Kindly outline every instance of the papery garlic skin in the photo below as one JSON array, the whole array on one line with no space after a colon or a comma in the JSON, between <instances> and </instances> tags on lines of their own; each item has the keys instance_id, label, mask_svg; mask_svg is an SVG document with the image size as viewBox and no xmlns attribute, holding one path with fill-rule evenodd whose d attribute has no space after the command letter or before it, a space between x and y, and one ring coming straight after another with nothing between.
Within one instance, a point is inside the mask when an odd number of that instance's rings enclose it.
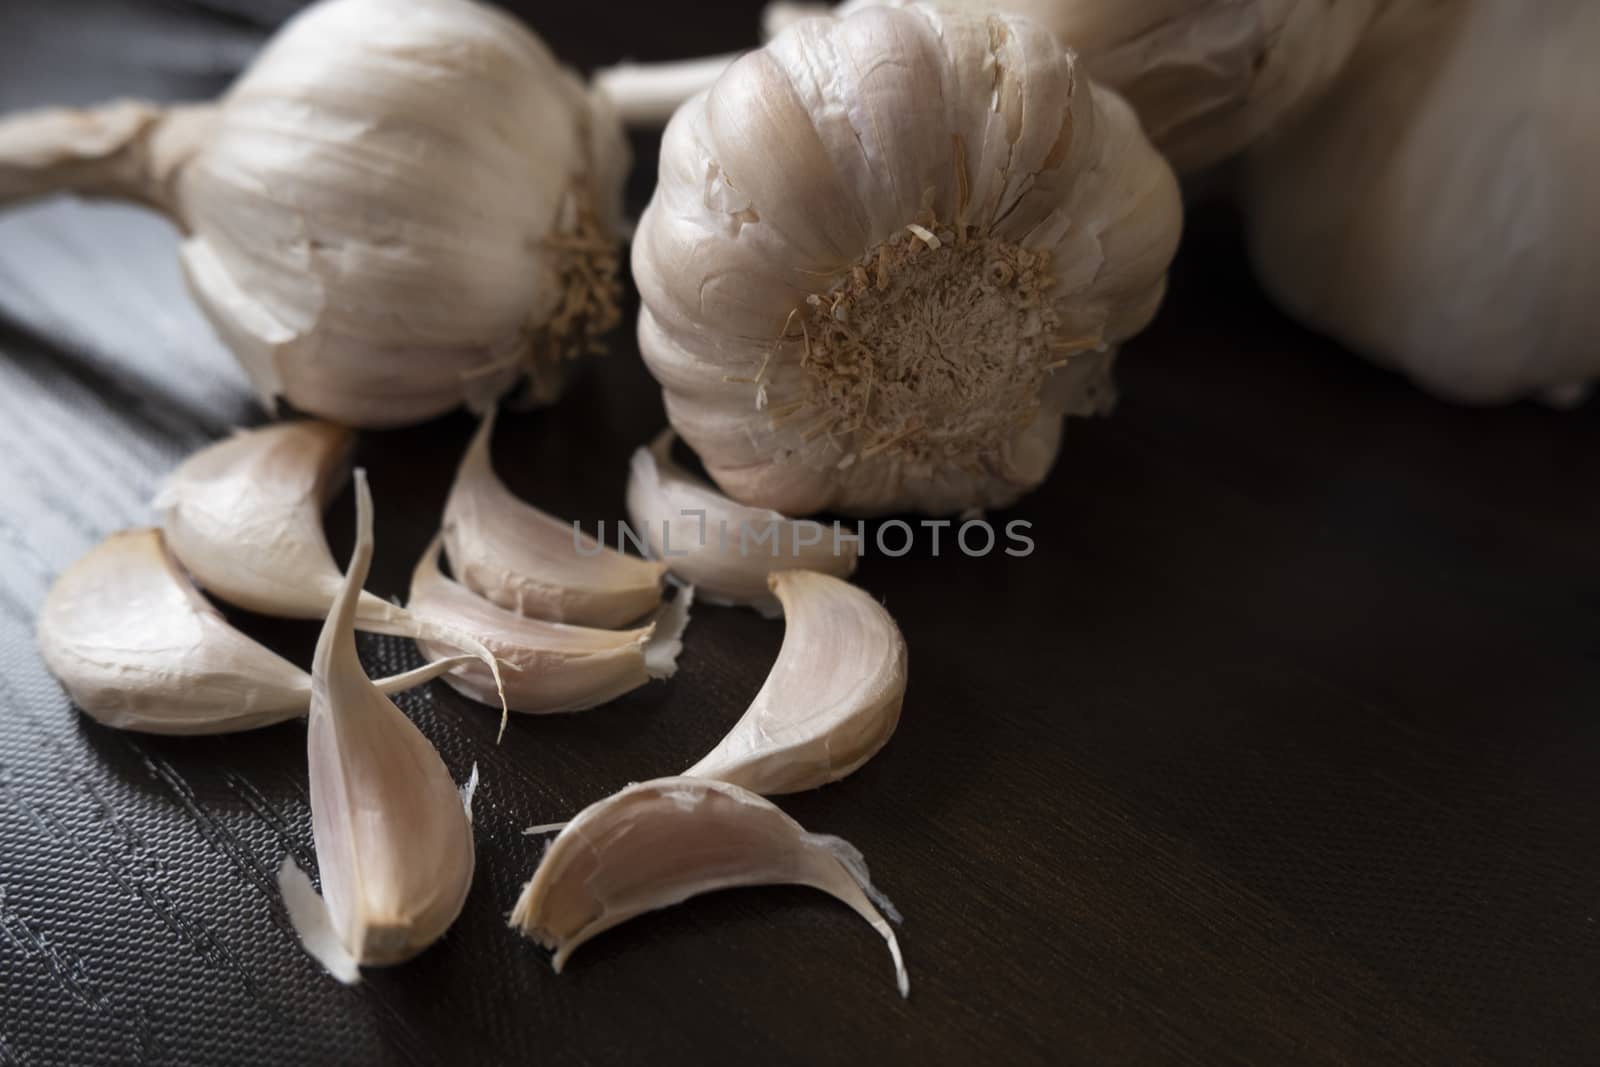
<instances>
[{"instance_id":1,"label":"papery garlic skin","mask_svg":"<svg viewBox=\"0 0 1600 1067\"><path fill-rule=\"evenodd\" d=\"M393 964L412 957L439 938L461 912L472 878L475 856L471 825L456 785L432 744L367 677L357 657L353 625L358 595L372 559L372 507L363 471L357 471L357 544L344 585L319 638L313 662L313 693L307 740L313 832L324 900L335 932L352 958L361 965Z\"/></svg>"},{"instance_id":2,"label":"papery garlic skin","mask_svg":"<svg viewBox=\"0 0 1600 1067\"><path fill-rule=\"evenodd\" d=\"M569 822L549 847L511 915L511 925L554 952L553 965L558 974L579 945L626 920L706 892L741 886L788 884L816 887L851 907L883 937L893 957L900 993L907 996L909 983L895 933L880 908L898 921L891 905L872 886L859 852L838 838L812 834L762 797L732 784L696 778L670 777L634 784L590 806Z\"/></svg>"},{"instance_id":3,"label":"papery garlic skin","mask_svg":"<svg viewBox=\"0 0 1600 1067\"><path fill-rule=\"evenodd\" d=\"M638 338L650 370L663 385L669 418L725 492L742 502L796 516L830 508L859 515L911 510L938 513L1006 505L1044 479L1057 453L1063 412L1096 408L1109 348L1141 330L1157 309L1182 222L1177 182L1120 98L1091 86L1070 54L1040 28L1019 18L877 8L844 19L803 21L733 64L711 89L679 110L665 133L658 188L640 222L632 265L643 299Z\"/></svg>"},{"instance_id":4,"label":"papery garlic skin","mask_svg":"<svg viewBox=\"0 0 1600 1067\"><path fill-rule=\"evenodd\" d=\"M674 433L669 428L632 455L627 492L627 508L632 531L644 537L654 558L665 560L674 575L694 586L699 596L710 603L751 606L769 618L783 613L768 584L769 574L789 570L810 570L847 578L856 568L860 547L856 537L814 522L790 519L770 509L754 508L734 502L670 459Z\"/></svg>"},{"instance_id":5,"label":"papery garlic skin","mask_svg":"<svg viewBox=\"0 0 1600 1067\"><path fill-rule=\"evenodd\" d=\"M659 606L665 567L603 546L574 527L515 497L494 472L490 450L495 414L492 408L483 418L459 466L446 504L443 521L444 546L454 574L463 585L503 608L530 617L587 626L614 628L635 622Z\"/></svg>"},{"instance_id":6,"label":"papery garlic skin","mask_svg":"<svg viewBox=\"0 0 1600 1067\"><path fill-rule=\"evenodd\" d=\"M1252 259L1263 285L1290 314L1445 399L1467 403L1499 403L1537 394L1558 403L1577 401L1600 376L1600 67L1600 7L1589 0L1413 2L1396 7L1377 27L1333 93L1294 127L1249 155L1244 200Z\"/></svg>"},{"instance_id":7,"label":"papery garlic skin","mask_svg":"<svg viewBox=\"0 0 1600 1067\"><path fill-rule=\"evenodd\" d=\"M1079 55L1094 81L1118 92L1134 107L1149 138L1180 173L1198 170L1229 157L1287 121L1321 96L1344 68L1360 39L1388 0L938 0L941 8L985 13L1004 12L1032 19ZM769 9L766 24L770 32L817 10L803 5L775 4ZM840 16L887 0L852 0L835 9Z\"/></svg>"},{"instance_id":8,"label":"papery garlic skin","mask_svg":"<svg viewBox=\"0 0 1600 1067\"><path fill-rule=\"evenodd\" d=\"M615 631L530 619L497 606L443 575L438 568L439 542L437 538L419 561L413 573L407 607L414 614L475 635L511 670L504 672L506 702L511 711L539 714L585 710L611 701L655 678L670 677L675 670L676 648L665 648L658 662L658 647L677 642L687 621L687 590L676 628L667 624L658 635L656 623L630 630ZM442 677L458 692L482 703L498 703L495 679L483 664L475 662L462 664ZM417 642L425 657L445 655L447 646L424 639Z\"/></svg>"},{"instance_id":9,"label":"papery garlic skin","mask_svg":"<svg viewBox=\"0 0 1600 1067\"><path fill-rule=\"evenodd\" d=\"M782 603L787 624L783 644L766 681L743 716L711 752L682 774L724 780L765 796L817 788L852 773L881 749L898 725L907 682L907 650L900 631L885 609L865 591L832 576L806 571L785 571L771 575L771 588Z\"/></svg>"},{"instance_id":10,"label":"papery garlic skin","mask_svg":"<svg viewBox=\"0 0 1600 1067\"><path fill-rule=\"evenodd\" d=\"M615 116L520 21L474 0L322 0L289 20L217 104L167 110L127 103L92 112L36 112L0 122L0 201L58 190L130 198L165 209L185 232L180 258L190 290L222 340L238 358L269 410L282 400L303 411L361 427L413 423L500 392L525 372L540 400L555 396L562 358L587 349L618 320L615 245L628 152Z\"/></svg>"},{"instance_id":11,"label":"papery garlic skin","mask_svg":"<svg viewBox=\"0 0 1600 1067\"><path fill-rule=\"evenodd\" d=\"M168 552L159 529L133 529L114 533L57 577L39 613L36 627L41 656L76 705L100 724L122 730L171 735L223 734L254 729L306 715L311 700L311 676L236 629L201 595ZM445 673L471 657L452 656L374 683L385 693L399 692Z\"/></svg>"}]
</instances>

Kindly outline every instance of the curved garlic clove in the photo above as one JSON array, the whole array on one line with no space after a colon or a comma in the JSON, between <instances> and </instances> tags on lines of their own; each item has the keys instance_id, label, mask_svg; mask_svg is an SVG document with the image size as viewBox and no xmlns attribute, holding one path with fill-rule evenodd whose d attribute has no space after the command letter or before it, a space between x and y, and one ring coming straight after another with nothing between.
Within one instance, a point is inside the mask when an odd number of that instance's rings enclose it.
<instances>
[{"instance_id":1,"label":"curved garlic clove","mask_svg":"<svg viewBox=\"0 0 1600 1067\"><path fill-rule=\"evenodd\" d=\"M37 617L37 639L46 664L84 714L111 728L170 735L220 734L254 729L306 715L311 697L311 675L235 629L196 589L168 552L158 529L135 529L115 533L62 573L53 585ZM471 659L456 655L377 682L385 692L398 692L425 682Z\"/></svg>"},{"instance_id":2,"label":"curved garlic clove","mask_svg":"<svg viewBox=\"0 0 1600 1067\"><path fill-rule=\"evenodd\" d=\"M811 570L846 578L855 571L860 545L855 537L813 521L790 519L774 511L738 504L673 462L670 454L675 435L670 428L633 454L627 491L627 507L633 530L644 537L654 558L666 561L672 573L695 587L697 594L708 603L752 606L769 618L782 612L768 585L768 575L785 570Z\"/></svg>"},{"instance_id":3,"label":"curved garlic clove","mask_svg":"<svg viewBox=\"0 0 1600 1067\"><path fill-rule=\"evenodd\" d=\"M353 626L360 589L372 558L372 506L364 472L356 470L357 541L345 583L328 616L316 648L307 742L313 833L328 921L340 945L357 965L396 964L417 954L444 934L463 907L475 867L472 831L459 789L431 743L366 676L357 657Z\"/></svg>"},{"instance_id":4,"label":"curved garlic clove","mask_svg":"<svg viewBox=\"0 0 1600 1067\"><path fill-rule=\"evenodd\" d=\"M135 200L167 212L185 232L180 259L191 294L270 408L282 398L304 411L363 427L416 422L448 411L495 378L497 393L525 372L541 399L552 397L564 358L586 351L620 320L617 241L628 150L615 115L516 18L471 0L322 0L286 22L220 101L174 108L126 102L88 111L40 111L0 120L0 204L60 190Z\"/></svg>"},{"instance_id":5,"label":"curved garlic clove","mask_svg":"<svg viewBox=\"0 0 1600 1067\"><path fill-rule=\"evenodd\" d=\"M880 908L898 922L893 906L872 887L859 851L838 838L812 834L762 797L731 784L698 778L670 777L634 784L582 811L551 843L511 915L511 925L554 952L553 965L559 973L574 950L589 939L636 916L680 902L701 893L741 886L784 884L812 886L847 904L874 927L890 948L902 997L910 986L895 933Z\"/></svg>"},{"instance_id":6,"label":"curved garlic clove","mask_svg":"<svg viewBox=\"0 0 1600 1067\"><path fill-rule=\"evenodd\" d=\"M1504 0L1436 3L1392 1L1339 84L1315 110L1246 157L1244 209L1252 261L1265 289L1294 317L1447 400L1480 405L1539 396L1560 406L1579 401L1600 377L1600 182L1600 7L1587 0L1551 0L1533 5Z\"/></svg>"},{"instance_id":7,"label":"curved garlic clove","mask_svg":"<svg viewBox=\"0 0 1600 1067\"><path fill-rule=\"evenodd\" d=\"M167 479L153 503L172 553L202 587L224 601L257 613L292 618L324 618L344 585L323 531L322 510L344 467L351 440L350 431L327 422L305 420L240 431L193 454ZM472 635L444 628L359 589L355 625L365 631L429 640L478 655L498 678L499 670L487 648Z\"/></svg>"},{"instance_id":8,"label":"curved garlic clove","mask_svg":"<svg viewBox=\"0 0 1600 1067\"><path fill-rule=\"evenodd\" d=\"M437 537L415 566L407 608L418 616L477 635L500 661L514 668L506 674L505 697L511 711L538 713L577 711L604 704L654 679L672 676L690 598L689 589L678 594L671 618L633 630L615 631L530 619L505 610L443 575L438 566L440 543ZM462 694L485 703L496 703L494 679L481 663L472 661L443 676L445 681ZM432 641L420 640L419 646L426 657L440 653L441 647Z\"/></svg>"},{"instance_id":9,"label":"curved garlic clove","mask_svg":"<svg viewBox=\"0 0 1600 1067\"><path fill-rule=\"evenodd\" d=\"M771 588L783 605L787 631L776 662L748 710L712 751L682 774L726 781L766 796L817 788L852 773L882 748L897 727L907 682L907 650L900 631L885 609L862 589L830 576L806 571L781 571L770 576Z\"/></svg>"},{"instance_id":10,"label":"curved garlic clove","mask_svg":"<svg viewBox=\"0 0 1600 1067\"><path fill-rule=\"evenodd\" d=\"M625 555L578 533L577 528L516 498L494 473L489 452L496 412L490 408L461 461L446 507L443 522L445 548L452 570L462 584L504 608L531 617L596 627L619 627L642 618L660 604L664 566Z\"/></svg>"},{"instance_id":11,"label":"curved garlic clove","mask_svg":"<svg viewBox=\"0 0 1600 1067\"><path fill-rule=\"evenodd\" d=\"M1072 55L1037 25L1017 17L951 14L919 8L872 8L845 18L802 21L739 61L676 114L663 139L659 182L633 245L633 271L643 299L638 341L663 390L669 418L723 490L739 501L796 516L829 509L863 515L908 510L942 513L1006 505L1044 479L1056 454L1064 412L1096 407L1055 384L1055 376L1133 336L1155 315L1181 226L1177 181L1119 96L1093 87ZM1067 375L1087 389L1097 375Z\"/></svg>"}]
</instances>

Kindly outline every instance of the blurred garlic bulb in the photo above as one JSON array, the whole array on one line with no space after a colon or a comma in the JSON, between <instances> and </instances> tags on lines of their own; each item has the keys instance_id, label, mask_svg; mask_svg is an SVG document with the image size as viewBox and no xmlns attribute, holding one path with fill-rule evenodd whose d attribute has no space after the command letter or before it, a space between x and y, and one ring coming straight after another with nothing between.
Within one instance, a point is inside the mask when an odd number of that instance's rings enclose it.
<instances>
[{"instance_id":1,"label":"blurred garlic bulb","mask_svg":"<svg viewBox=\"0 0 1600 1067\"><path fill-rule=\"evenodd\" d=\"M1390 0L935 0L937 8L981 14L1003 13L1030 18L1080 55L1091 78L1123 95L1139 114L1148 136L1180 172L1197 169L1228 157L1320 95L1340 71L1377 10ZM679 103L706 86L732 57L650 66L622 65L597 75L597 82L611 94L625 120L640 124L663 121ZM836 7L811 3L772 3L765 12L764 29L771 36L804 18L849 14L872 6L905 6L911 0L851 0Z\"/></svg>"},{"instance_id":2,"label":"blurred garlic bulb","mask_svg":"<svg viewBox=\"0 0 1600 1067\"><path fill-rule=\"evenodd\" d=\"M270 408L280 398L307 412L363 427L413 423L502 390L525 371L541 399L554 395L560 357L588 349L617 319L616 237L627 152L615 116L519 22L474 0L322 0L289 21L216 104L167 108L128 101L89 111L44 111L0 120L0 204L58 191L131 199L167 213L186 234L180 254L189 289Z\"/></svg>"},{"instance_id":3,"label":"blurred garlic bulb","mask_svg":"<svg viewBox=\"0 0 1600 1067\"><path fill-rule=\"evenodd\" d=\"M861 515L912 509L935 513L1008 504L1045 477L1057 453L1063 413L1099 410L1108 387L1109 348L1143 329L1159 305L1182 220L1176 181L1119 97L1092 87L1067 51L1034 24L1014 17L941 14L919 8L874 8L843 19L802 21L739 61L674 116L663 141L659 183L633 244L633 271L643 298L638 340L650 368L664 388L668 416L724 491L741 502L799 516L830 508Z\"/></svg>"},{"instance_id":4,"label":"blurred garlic bulb","mask_svg":"<svg viewBox=\"0 0 1600 1067\"><path fill-rule=\"evenodd\" d=\"M357 542L344 585L324 625L313 660L313 694L307 740L313 832L328 923L343 953L356 965L389 965L412 957L439 938L460 913L473 877L475 854L470 817L448 771L433 745L365 675L356 653L353 624L358 595L373 558L372 506L363 471L356 471ZM314 936L322 924L307 923L303 898L293 912L307 945L337 976L353 981L355 969L328 958L332 948Z\"/></svg>"},{"instance_id":5,"label":"blurred garlic bulb","mask_svg":"<svg viewBox=\"0 0 1600 1067\"><path fill-rule=\"evenodd\" d=\"M1245 203L1252 257L1264 286L1293 316L1449 400L1494 404L1536 394L1557 403L1576 402L1600 375L1600 66L1600 7L1591 0L1447 0L1395 3L1330 96L1293 128L1249 154Z\"/></svg>"},{"instance_id":6,"label":"blurred garlic bulb","mask_svg":"<svg viewBox=\"0 0 1600 1067\"><path fill-rule=\"evenodd\" d=\"M84 714L111 728L151 733L182 735L231 733L262 727L306 715L312 695L312 678L306 672L235 628L202 596L168 552L159 529L133 529L113 534L61 574L51 588L37 618L37 637L43 660ZM452 656L374 683L384 692L392 693L420 684L472 659Z\"/></svg>"}]
</instances>

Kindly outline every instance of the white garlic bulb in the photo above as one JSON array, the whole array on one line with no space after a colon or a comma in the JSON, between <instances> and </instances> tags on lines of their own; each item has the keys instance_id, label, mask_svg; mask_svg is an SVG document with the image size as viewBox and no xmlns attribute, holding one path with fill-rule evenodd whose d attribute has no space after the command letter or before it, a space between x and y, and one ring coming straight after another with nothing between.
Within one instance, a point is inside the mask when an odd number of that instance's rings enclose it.
<instances>
[{"instance_id":1,"label":"white garlic bulb","mask_svg":"<svg viewBox=\"0 0 1600 1067\"><path fill-rule=\"evenodd\" d=\"M361 427L413 423L501 391L525 371L542 399L554 394L561 357L586 348L617 320L616 240L627 151L615 116L518 21L474 0L324 0L291 19L217 104L167 109L127 102L88 112L48 111L0 121L0 203L61 190L133 199L164 210L186 232L180 255L191 292L269 406L282 399L305 411Z\"/></svg>"},{"instance_id":2,"label":"white garlic bulb","mask_svg":"<svg viewBox=\"0 0 1600 1067\"><path fill-rule=\"evenodd\" d=\"M1319 96L1339 72L1375 14L1388 0L935 0L940 9L986 14L1001 12L1031 18L1079 54L1094 80L1123 94L1138 113L1151 140L1181 172L1198 169L1233 154ZM678 104L709 84L732 57L643 66L623 64L600 73L596 81L613 96L625 120L638 124L664 121ZM817 3L772 3L764 13L764 30L773 35L802 19L852 13L871 6L903 6L912 0L850 0L833 8Z\"/></svg>"},{"instance_id":3,"label":"white garlic bulb","mask_svg":"<svg viewBox=\"0 0 1600 1067\"><path fill-rule=\"evenodd\" d=\"M802 21L728 68L711 89L679 110L664 136L659 183L633 244L633 271L643 299L638 338L649 367L663 386L669 418L725 492L743 502L798 516L828 508L864 514L913 509L935 513L1006 504L1045 478L1057 452L1063 412L1098 408L1109 348L1138 332L1156 312L1182 222L1177 183L1121 98L1091 86L1068 51L1035 24L1015 17L942 14L919 8L874 8L841 20Z\"/></svg>"},{"instance_id":4,"label":"white garlic bulb","mask_svg":"<svg viewBox=\"0 0 1600 1067\"><path fill-rule=\"evenodd\" d=\"M1395 4L1327 99L1292 128L1249 154L1245 203L1252 257L1264 286L1295 317L1447 399L1492 404L1536 394L1557 403L1578 401L1600 374L1600 66L1600 7L1591 0L1454 0Z\"/></svg>"}]
</instances>

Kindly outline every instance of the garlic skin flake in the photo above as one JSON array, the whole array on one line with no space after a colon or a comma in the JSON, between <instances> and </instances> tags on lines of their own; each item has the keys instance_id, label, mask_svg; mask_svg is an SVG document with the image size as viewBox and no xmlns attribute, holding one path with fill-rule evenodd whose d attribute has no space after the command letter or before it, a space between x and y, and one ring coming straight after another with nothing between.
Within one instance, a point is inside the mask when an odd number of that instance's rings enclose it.
<instances>
[{"instance_id":1,"label":"garlic skin flake","mask_svg":"<svg viewBox=\"0 0 1600 1067\"><path fill-rule=\"evenodd\" d=\"M357 657L353 626L360 589L369 569L373 550L371 500L363 470L356 470L357 544L343 587L324 625L313 662L313 692L307 739L313 833L324 899L333 931L350 958L360 965L394 964L414 956L438 939L461 912L471 882L475 858L471 824L458 788L432 744L366 676Z\"/></svg>"},{"instance_id":2,"label":"garlic skin flake","mask_svg":"<svg viewBox=\"0 0 1600 1067\"><path fill-rule=\"evenodd\" d=\"M180 257L189 289L219 336L240 362L269 410L282 398L303 411L362 427L414 423L504 389L525 372L538 399L554 398L563 357L588 350L619 318L616 245L628 151L615 115L518 20L473 0L322 0L289 20L219 102L174 108L124 102L89 111L58 110L17 115L0 122L0 203L61 191L134 200L165 212L185 234Z\"/></svg>"},{"instance_id":3,"label":"garlic skin flake","mask_svg":"<svg viewBox=\"0 0 1600 1067\"><path fill-rule=\"evenodd\" d=\"M37 638L43 659L80 710L102 724L117 729L168 735L222 734L254 729L304 716L310 706L311 675L234 628L195 588L167 551L159 529L132 529L113 534L57 577L38 615ZM451 657L376 683L387 693L421 684L468 659Z\"/></svg>"},{"instance_id":4,"label":"garlic skin flake","mask_svg":"<svg viewBox=\"0 0 1600 1067\"><path fill-rule=\"evenodd\" d=\"M322 528L322 510L341 472L352 440L349 431L330 423L308 420L242 430L193 454L167 479L153 503L171 551L201 586L225 602L262 614L292 618L323 619L344 586ZM499 677L499 667L478 638L419 617L358 588L355 625L364 631L416 638L426 637L450 648L474 652Z\"/></svg>"},{"instance_id":5,"label":"garlic skin flake","mask_svg":"<svg viewBox=\"0 0 1600 1067\"><path fill-rule=\"evenodd\" d=\"M674 601L669 616L634 630L615 631L530 619L501 608L440 573L438 563L440 543L437 537L415 566L407 608L416 615L478 636L499 660L513 668L505 673L505 699L511 711L537 714L583 710L604 704L654 679L672 677L693 591L684 589ZM494 678L481 662L467 661L442 677L450 686L469 698L491 704L498 703ZM427 657L445 654L446 646L423 638L418 646Z\"/></svg>"},{"instance_id":6,"label":"garlic skin flake","mask_svg":"<svg viewBox=\"0 0 1600 1067\"><path fill-rule=\"evenodd\" d=\"M881 749L898 725L907 681L907 649L899 629L884 608L862 589L830 576L806 571L783 571L770 576L771 588L783 605L787 628L779 655L764 684L741 719L708 755L682 774L725 781L766 796L817 788L852 773Z\"/></svg>"},{"instance_id":7,"label":"garlic skin flake","mask_svg":"<svg viewBox=\"0 0 1600 1067\"><path fill-rule=\"evenodd\" d=\"M855 515L1005 506L1044 479L1057 455L1064 413L1101 408L1111 349L1146 326L1160 302L1182 222L1177 182L1121 98L1092 86L1071 54L1035 24L1015 17L941 13L919 8L874 8L845 18L802 21L730 66L712 87L677 111L664 136L658 185L633 245L633 271L643 298L638 340L650 369L663 386L669 418L725 493L744 503L798 516L830 508Z\"/></svg>"},{"instance_id":8,"label":"garlic skin flake","mask_svg":"<svg viewBox=\"0 0 1600 1067\"><path fill-rule=\"evenodd\" d=\"M496 412L488 411L462 459L445 508L443 523L445 549L454 575L469 589L511 612L536 618L587 626L615 628L637 621L660 605L664 565L635 558L603 546L566 523L516 498L493 471L490 448Z\"/></svg>"},{"instance_id":9,"label":"garlic skin flake","mask_svg":"<svg viewBox=\"0 0 1600 1067\"><path fill-rule=\"evenodd\" d=\"M1446 400L1487 405L1537 395L1559 406L1579 402L1600 376L1600 67L1600 6L1589 0L1459 0L1449 3L1394 2L1333 92L1303 120L1247 157L1244 206L1252 259L1264 287L1289 314Z\"/></svg>"},{"instance_id":10,"label":"garlic skin flake","mask_svg":"<svg viewBox=\"0 0 1600 1067\"><path fill-rule=\"evenodd\" d=\"M768 583L769 575L786 570L809 570L846 578L856 570L860 544L853 535L835 536L839 529L804 520L792 520L772 510L737 504L672 461L670 453L675 434L668 428L647 446L637 449L632 458L627 493L627 508L632 529L645 537L652 557L666 561L674 575L694 586L702 600L715 604L751 606L768 618L783 612Z\"/></svg>"},{"instance_id":11,"label":"garlic skin flake","mask_svg":"<svg viewBox=\"0 0 1600 1067\"><path fill-rule=\"evenodd\" d=\"M873 888L859 852L841 839L810 833L767 800L738 786L699 778L669 777L635 784L586 808L552 841L512 912L511 925L554 952L553 967L559 973L575 949L595 936L638 915L675 904L702 893L742 886L787 884L812 886L842 901L870 923L889 946L901 995L908 996L909 982L896 936L885 913L898 922L893 906Z\"/></svg>"}]
</instances>

